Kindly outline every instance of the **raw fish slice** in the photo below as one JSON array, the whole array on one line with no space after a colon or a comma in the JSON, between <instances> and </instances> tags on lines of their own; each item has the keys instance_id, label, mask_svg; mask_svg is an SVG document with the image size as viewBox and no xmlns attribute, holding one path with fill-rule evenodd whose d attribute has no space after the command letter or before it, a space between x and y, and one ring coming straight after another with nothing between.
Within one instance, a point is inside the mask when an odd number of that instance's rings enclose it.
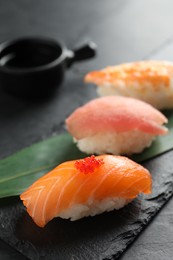
<instances>
[{"instance_id":1,"label":"raw fish slice","mask_svg":"<svg viewBox=\"0 0 173 260\"><path fill-rule=\"evenodd\" d=\"M112 95L119 95L133 97L144 101L150 104L159 109L173 108L173 63L169 62L161 61L140 61L138 62L126 63L115 66L110 66L106 68L99 71L95 71L88 73L85 77L85 82L90 83L95 83L98 87L98 91L99 95L103 96Z\"/></svg>"},{"instance_id":2,"label":"raw fish slice","mask_svg":"<svg viewBox=\"0 0 173 260\"><path fill-rule=\"evenodd\" d=\"M167 122L167 118L160 112L148 104L138 100L131 98L116 96L109 96L95 99L89 102L83 106L77 109L66 119L66 123L68 131L77 139L79 139L90 136L97 133L111 131L122 132L126 132L132 130L139 130L143 132L148 133L155 135L167 134L167 129L161 125Z\"/></svg>"},{"instance_id":3,"label":"raw fish slice","mask_svg":"<svg viewBox=\"0 0 173 260\"><path fill-rule=\"evenodd\" d=\"M98 214L103 212L121 208L132 200L137 197L139 193L143 193L147 194L151 193L151 177L149 172L144 168L126 157L107 155L102 155L97 157L93 156L79 160L69 161L61 164L49 173L42 177L29 187L26 191L22 193L20 197L26 207L29 214L38 226L43 227L52 219L57 216L64 218L71 218L72 221L86 216Z\"/></svg>"},{"instance_id":4,"label":"raw fish slice","mask_svg":"<svg viewBox=\"0 0 173 260\"><path fill-rule=\"evenodd\" d=\"M166 117L159 111L150 105L142 101L133 98L116 96L108 96L95 99L89 102L83 106L75 110L66 120L66 126L68 131L74 138L74 140L81 151L90 154L100 154L109 153L117 155L129 155L142 152L144 148L149 147L154 139L158 135L163 135L167 133L168 129L162 125L167 122Z\"/></svg>"}]
</instances>

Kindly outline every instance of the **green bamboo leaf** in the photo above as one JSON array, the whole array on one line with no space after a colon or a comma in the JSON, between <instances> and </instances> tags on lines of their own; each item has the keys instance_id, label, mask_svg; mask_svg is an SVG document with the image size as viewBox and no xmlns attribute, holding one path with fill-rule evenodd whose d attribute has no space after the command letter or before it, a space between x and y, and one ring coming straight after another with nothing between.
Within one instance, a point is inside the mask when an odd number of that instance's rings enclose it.
<instances>
[{"instance_id":1,"label":"green bamboo leaf","mask_svg":"<svg viewBox=\"0 0 173 260\"><path fill-rule=\"evenodd\" d=\"M33 145L22 150L13 155L6 158L0 161L0 198L18 195L24 191L27 188L36 180L44 174L49 171L62 162L73 159L84 158L87 154L82 153L78 150L76 146L73 142L72 137L68 133L64 133L57 136L52 137L46 140L39 143ZM169 134L164 136L158 137L153 143L150 148L145 149L143 153L136 155L132 157L135 161L140 162L154 157L173 148L173 111L166 111L165 114L169 121L168 126L169 130Z\"/></svg>"},{"instance_id":2,"label":"green bamboo leaf","mask_svg":"<svg viewBox=\"0 0 173 260\"><path fill-rule=\"evenodd\" d=\"M86 156L86 155L80 152L77 148L69 134L60 134L62 135L55 136L26 148L0 161L0 198L11 196L18 195L22 192L41 176L49 171L59 164L65 161L75 159L82 158Z\"/></svg>"},{"instance_id":3,"label":"green bamboo leaf","mask_svg":"<svg viewBox=\"0 0 173 260\"><path fill-rule=\"evenodd\" d=\"M172 149L173 147L173 111L171 110L166 110L168 111L163 111L163 112L168 119L168 124L165 126L169 129L169 133L166 135L157 137L150 147L145 149L141 154L136 154L131 157L131 159L136 160L134 161L141 162L150 159L163 153Z\"/></svg>"}]
</instances>

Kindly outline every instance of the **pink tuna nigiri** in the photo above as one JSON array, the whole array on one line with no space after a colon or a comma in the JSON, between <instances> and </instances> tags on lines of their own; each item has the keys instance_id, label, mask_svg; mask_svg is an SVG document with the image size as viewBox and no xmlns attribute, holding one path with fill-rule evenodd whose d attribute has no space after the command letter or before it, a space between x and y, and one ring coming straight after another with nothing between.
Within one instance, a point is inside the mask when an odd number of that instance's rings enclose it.
<instances>
[{"instance_id":1,"label":"pink tuna nigiri","mask_svg":"<svg viewBox=\"0 0 173 260\"><path fill-rule=\"evenodd\" d=\"M117 96L108 96L95 99L89 102L83 106L75 110L66 120L67 129L74 138L80 150L87 153L104 154L102 153L123 154L128 154L139 153L146 147L150 146L155 136L159 135L163 135L167 133L167 129L161 125L167 122L166 117L159 111L150 105L142 101L132 98Z\"/></svg>"},{"instance_id":2,"label":"pink tuna nigiri","mask_svg":"<svg viewBox=\"0 0 173 260\"><path fill-rule=\"evenodd\" d=\"M52 219L55 217L69 218L72 220L76 220L89 215L93 216L103 212L121 208L138 196L139 193L143 193L147 194L151 193L151 175L145 168L129 159L121 156L103 155L97 157L93 156L84 159L65 162L61 164L50 172L33 183L26 191L22 193L20 197L27 209L27 211L37 225L43 227Z\"/></svg>"}]
</instances>

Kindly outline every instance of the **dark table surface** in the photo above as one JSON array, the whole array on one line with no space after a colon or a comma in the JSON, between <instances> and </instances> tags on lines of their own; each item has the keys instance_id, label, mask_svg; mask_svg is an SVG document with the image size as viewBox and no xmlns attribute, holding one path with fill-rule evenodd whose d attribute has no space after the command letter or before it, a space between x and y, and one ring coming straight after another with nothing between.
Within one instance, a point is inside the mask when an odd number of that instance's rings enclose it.
<instances>
[{"instance_id":1,"label":"dark table surface","mask_svg":"<svg viewBox=\"0 0 173 260\"><path fill-rule=\"evenodd\" d=\"M85 86L83 83L83 77L88 71L123 62L146 59L158 59L173 60L173 32L172 28L173 20L173 1L171 0L102 0L98 1L94 0L62 0L36 0L0 0L0 42L22 36L47 36L57 40L62 39L70 49L86 40L91 39L98 44L98 54L96 58L88 61L76 64L67 72L65 80L53 98L42 102L31 102L18 99L1 92L0 99L0 158L3 158L27 146L63 131L64 129L64 115L67 116L75 108L96 96L94 87ZM172 240L173 242L173 200L170 200L130 247L126 251L122 257L123 260L130 259L172 259L173 251ZM0 241L0 259L25 259L22 255L9 246L4 241ZM60 103L66 104L66 111L62 113ZM68 106L69 100L73 100L73 105ZM73 91L74 85L77 92Z\"/></svg>"}]
</instances>

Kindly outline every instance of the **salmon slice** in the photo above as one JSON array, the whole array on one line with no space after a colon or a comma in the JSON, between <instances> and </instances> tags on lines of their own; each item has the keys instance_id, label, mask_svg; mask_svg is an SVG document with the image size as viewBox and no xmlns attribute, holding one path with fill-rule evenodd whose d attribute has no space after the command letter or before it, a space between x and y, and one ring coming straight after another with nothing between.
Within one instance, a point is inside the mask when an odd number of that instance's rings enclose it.
<instances>
[{"instance_id":1,"label":"salmon slice","mask_svg":"<svg viewBox=\"0 0 173 260\"><path fill-rule=\"evenodd\" d=\"M98 133L115 132L125 132L133 130L138 130L142 132L147 133L154 135L162 135L167 133L167 130L162 124L167 122L167 118L159 111L150 105L142 101L133 98L117 96L108 96L106 97L101 97L93 100L89 102L83 106L77 109L66 119L66 123L67 129L73 137L74 137L78 140Z\"/></svg>"},{"instance_id":2,"label":"salmon slice","mask_svg":"<svg viewBox=\"0 0 173 260\"><path fill-rule=\"evenodd\" d=\"M105 200L108 201L115 198L123 199L125 202L123 206L133 199L137 197L139 193L143 193L147 194L151 193L151 187L152 183L149 171L140 165L125 157L121 156L105 155L93 156L78 160L70 161L61 164L44 176L39 179L34 183L24 192L20 196L21 199L26 207L27 211L37 225L43 227L52 219L58 216L66 218L70 218L70 216L76 216L72 219L78 219L85 216L85 208L86 207L90 214L94 215L104 211L102 210L97 212L94 208L96 203L97 205ZM78 216L78 211L75 210L80 208L80 213ZM81 207L84 211L81 215ZM112 210L112 205L111 208L106 210Z\"/></svg>"}]
</instances>

